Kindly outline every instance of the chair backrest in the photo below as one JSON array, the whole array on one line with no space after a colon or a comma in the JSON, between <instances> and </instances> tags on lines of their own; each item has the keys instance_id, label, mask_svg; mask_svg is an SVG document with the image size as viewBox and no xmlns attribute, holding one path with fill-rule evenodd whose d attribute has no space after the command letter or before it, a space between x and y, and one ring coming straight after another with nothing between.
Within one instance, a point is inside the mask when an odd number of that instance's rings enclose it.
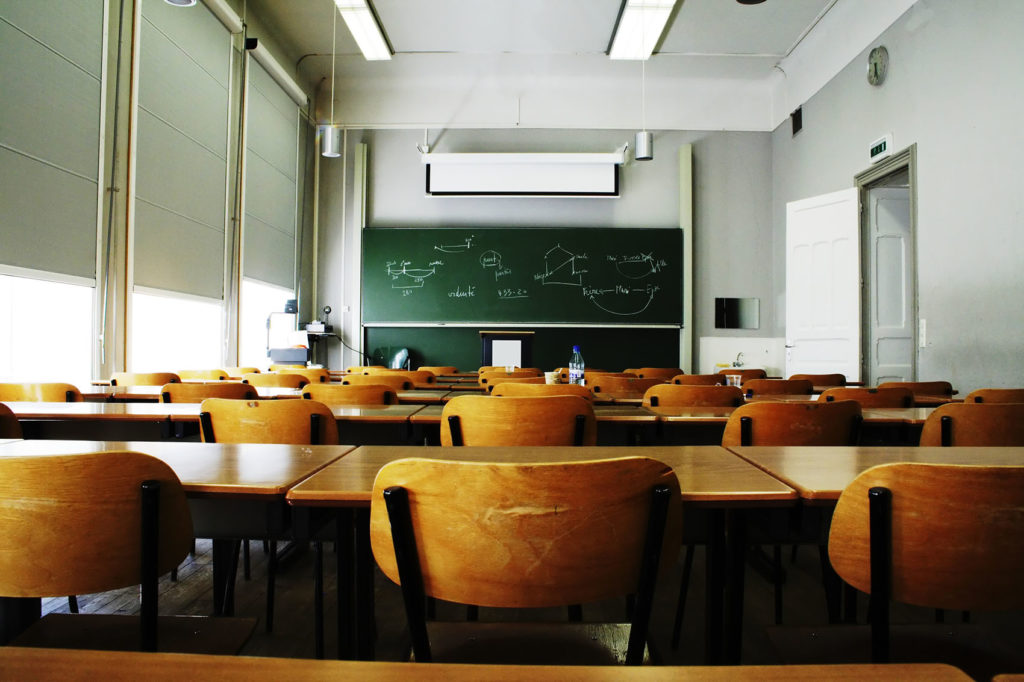
<instances>
[{"instance_id":1,"label":"chair backrest","mask_svg":"<svg viewBox=\"0 0 1024 682\"><path fill-rule=\"evenodd\" d=\"M813 393L813 385L810 380L800 379L785 380L781 379L750 379L743 382L742 389L746 396L767 395L771 394L778 395L782 394L793 395L809 395Z\"/></svg>"},{"instance_id":2,"label":"chair backrest","mask_svg":"<svg viewBox=\"0 0 1024 682\"><path fill-rule=\"evenodd\" d=\"M454 366L421 366L417 368L420 371L428 371L432 373L436 376L445 376L457 374L459 370Z\"/></svg>"},{"instance_id":3,"label":"chair backrest","mask_svg":"<svg viewBox=\"0 0 1024 682\"><path fill-rule=\"evenodd\" d=\"M590 369L584 371L584 378L589 382L601 377L635 378L640 378L637 374L629 372L614 372L603 370L588 370Z\"/></svg>"},{"instance_id":4,"label":"chair backrest","mask_svg":"<svg viewBox=\"0 0 1024 682\"><path fill-rule=\"evenodd\" d=\"M744 403L743 392L739 387L733 386L711 385L706 386L695 385L660 384L648 388L643 397L643 405L651 407L688 406L738 407Z\"/></svg>"},{"instance_id":5,"label":"chair backrest","mask_svg":"<svg viewBox=\"0 0 1024 682\"><path fill-rule=\"evenodd\" d=\"M1 402L0 404L0 438L4 438L21 439L23 435L19 420L12 410Z\"/></svg>"},{"instance_id":6,"label":"chair backrest","mask_svg":"<svg viewBox=\"0 0 1024 682\"><path fill-rule=\"evenodd\" d=\"M589 401L593 401L594 397L592 392L588 387L576 384L561 384L532 383L533 379L514 381L504 381L494 385L490 392L492 396L518 397L572 395L581 397Z\"/></svg>"},{"instance_id":7,"label":"chair backrest","mask_svg":"<svg viewBox=\"0 0 1024 682\"><path fill-rule=\"evenodd\" d=\"M168 383L178 383L181 379L176 373L166 372L139 373L119 372L114 372L111 377L111 385L132 386L162 386Z\"/></svg>"},{"instance_id":8,"label":"chair backrest","mask_svg":"<svg viewBox=\"0 0 1024 682\"><path fill-rule=\"evenodd\" d=\"M83 398L78 388L72 384L55 382L36 382L32 383L6 383L0 384L0 401L58 402L81 402Z\"/></svg>"},{"instance_id":9,"label":"chair backrest","mask_svg":"<svg viewBox=\"0 0 1024 682\"><path fill-rule=\"evenodd\" d=\"M456 602L499 607L544 607L589 602L633 593L637 588L653 488L667 488L670 500L661 558L674 558L679 546L681 517L678 478L669 466L640 456L609 460L516 464L415 459L398 460L380 468L372 490L370 528L371 544L377 563L388 578L399 583L392 531L384 496L386 489L400 488L407 492L425 595Z\"/></svg>"},{"instance_id":10,"label":"chair backrest","mask_svg":"<svg viewBox=\"0 0 1024 682\"><path fill-rule=\"evenodd\" d=\"M684 372L678 368L650 367L643 367L631 372L635 374L640 378L658 378L669 381L676 376ZM624 370L624 372L630 373L630 370Z\"/></svg>"},{"instance_id":11,"label":"chair backrest","mask_svg":"<svg viewBox=\"0 0 1024 682\"><path fill-rule=\"evenodd\" d=\"M594 445L596 441L596 424L592 403L578 396L512 397L472 396L459 396L445 403L442 411L441 430L441 444L474 446L525 445L546 446Z\"/></svg>"},{"instance_id":12,"label":"chair backrest","mask_svg":"<svg viewBox=\"0 0 1024 682\"><path fill-rule=\"evenodd\" d=\"M274 363L269 366L269 372L279 372L285 369L302 369L307 368L305 364Z\"/></svg>"},{"instance_id":13,"label":"chair backrest","mask_svg":"<svg viewBox=\"0 0 1024 682\"><path fill-rule=\"evenodd\" d=\"M515 368L512 372L508 372L504 369L482 371L478 376L478 382L482 385L487 385L501 379L524 378L529 378L544 377L541 371L534 369L525 369Z\"/></svg>"},{"instance_id":14,"label":"chair backrest","mask_svg":"<svg viewBox=\"0 0 1024 682\"><path fill-rule=\"evenodd\" d=\"M819 396L818 401L856 400L863 407L892 408L913 407L914 398L913 393L909 389L901 387L875 388L849 387L834 387L823 391Z\"/></svg>"},{"instance_id":15,"label":"chair backrest","mask_svg":"<svg viewBox=\"0 0 1024 682\"><path fill-rule=\"evenodd\" d=\"M432 384L436 383L436 376L431 372L423 370L398 370L386 369L384 370L378 370L371 372L370 376L397 376L405 378L413 384Z\"/></svg>"},{"instance_id":16,"label":"chair backrest","mask_svg":"<svg viewBox=\"0 0 1024 682\"><path fill-rule=\"evenodd\" d=\"M1024 467L943 465L916 463L896 463L874 467L858 475L841 494L831 521L828 550L832 565L843 580L863 592L871 593L869 490L885 489L891 492L891 597L894 601L926 607L959 610L999 610L1024 608L1024 591L1020 588L1024 569Z\"/></svg>"},{"instance_id":17,"label":"chair backrest","mask_svg":"<svg viewBox=\"0 0 1024 682\"><path fill-rule=\"evenodd\" d=\"M310 382L305 376L298 374L286 374L274 372L268 372L266 373L252 373L243 375L242 379L244 382L253 386L287 388L300 388Z\"/></svg>"},{"instance_id":18,"label":"chair backrest","mask_svg":"<svg viewBox=\"0 0 1024 682\"><path fill-rule=\"evenodd\" d=\"M382 381L378 383L341 384L307 384L303 389L303 398L313 400L327 405L362 404L376 404L385 405L398 403L398 399L394 388Z\"/></svg>"},{"instance_id":19,"label":"chair backrest","mask_svg":"<svg viewBox=\"0 0 1024 682\"><path fill-rule=\"evenodd\" d=\"M722 440L722 446L769 445L817 445L826 446L857 445L861 420L861 406L855 401L819 402L777 402L763 401L743 405L734 410L727 421Z\"/></svg>"},{"instance_id":20,"label":"chair backrest","mask_svg":"<svg viewBox=\"0 0 1024 682\"><path fill-rule=\"evenodd\" d=\"M1024 403L1024 388L1011 389L1007 388L984 388L971 391L965 398L964 403Z\"/></svg>"},{"instance_id":21,"label":"chair backrest","mask_svg":"<svg viewBox=\"0 0 1024 682\"><path fill-rule=\"evenodd\" d=\"M485 384L488 393L493 394L494 388L500 385L511 383L515 383L531 385L541 385L546 383L545 377L523 376L519 377L515 376L506 376L506 377L494 379Z\"/></svg>"},{"instance_id":22,"label":"chair backrest","mask_svg":"<svg viewBox=\"0 0 1024 682\"><path fill-rule=\"evenodd\" d=\"M844 374L838 373L832 373L828 374L794 374L789 377L790 380L810 380L814 386L841 387L846 385L846 378Z\"/></svg>"},{"instance_id":23,"label":"chair backrest","mask_svg":"<svg viewBox=\"0 0 1024 682\"><path fill-rule=\"evenodd\" d=\"M201 435L203 442L241 443L322 444L338 444L338 428L333 413L326 405L312 400L259 400L247 401L213 398L202 401L200 408Z\"/></svg>"},{"instance_id":24,"label":"chair backrest","mask_svg":"<svg viewBox=\"0 0 1024 682\"><path fill-rule=\"evenodd\" d=\"M250 400L259 398L255 388L248 384L232 382L217 382L215 383L176 383L166 384L161 388L160 401L167 403L199 403L208 398L246 399Z\"/></svg>"},{"instance_id":25,"label":"chair backrest","mask_svg":"<svg viewBox=\"0 0 1024 682\"><path fill-rule=\"evenodd\" d=\"M767 372L763 369L726 368L718 371L717 374L728 375L739 375L742 377L741 382L742 383L752 379L763 379L767 377Z\"/></svg>"},{"instance_id":26,"label":"chair backrest","mask_svg":"<svg viewBox=\"0 0 1024 682\"><path fill-rule=\"evenodd\" d=\"M878 385L879 388L893 387L904 387L909 389L916 395L939 396L953 396L953 389L951 383L947 381L924 381L922 382L884 382Z\"/></svg>"},{"instance_id":27,"label":"chair backrest","mask_svg":"<svg viewBox=\"0 0 1024 682\"><path fill-rule=\"evenodd\" d=\"M570 371L568 367L559 367L552 370L558 373L561 381L565 383L568 379ZM606 370L591 368L585 368L585 377L588 372L592 375L602 373L610 373ZM624 370L623 374L628 373L634 376L636 375L628 370Z\"/></svg>"},{"instance_id":28,"label":"chair backrest","mask_svg":"<svg viewBox=\"0 0 1024 682\"><path fill-rule=\"evenodd\" d=\"M938 407L927 417L921 431L920 446L1024 446L1024 403L949 403Z\"/></svg>"},{"instance_id":29,"label":"chair backrest","mask_svg":"<svg viewBox=\"0 0 1024 682\"><path fill-rule=\"evenodd\" d=\"M726 385L726 379L724 374L712 374L708 375L704 374L680 374L672 377L672 383L680 385Z\"/></svg>"},{"instance_id":30,"label":"chair backrest","mask_svg":"<svg viewBox=\"0 0 1024 682\"><path fill-rule=\"evenodd\" d=\"M136 452L103 452L54 456L0 457L0 597L49 597L100 592L141 584L142 495L140 491L143 481L159 481L158 574L162 574L177 566L190 550L193 530L189 507L177 475L161 460Z\"/></svg>"},{"instance_id":31,"label":"chair backrest","mask_svg":"<svg viewBox=\"0 0 1024 682\"><path fill-rule=\"evenodd\" d=\"M241 378L243 375L253 373L259 373L260 371L259 367L249 366L238 366L236 367L226 367L224 368L230 378Z\"/></svg>"},{"instance_id":32,"label":"chair backrest","mask_svg":"<svg viewBox=\"0 0 1024 682\"><path fill-rule=\"evenodd\" d=\"M587 384L595 394L607 393L618 394L642 394L652 386L665 383L667 379L659 378L650 378L644 379L640 378L616 376L608 374L598 374L591 379L587 379Z\"/></svg>"},{"instance_id":33,"label":"chair backrest","mask_svg":"<svg viewBox=\"0 0 1024 682\"><path fill-rule=\"evenodd\" d=\"M306 378L309 383L328 383L331 381L329 373L327 369L319 368L314 369L308 368L284 368L279 371L280 374L297 374Z\"/></svg>"},{"instance_id":34,"label":"chair backrest","mask_svg":"<svg viewBox=\"0 0 1024 682\"><path fill-rule=\"evenodd\" d=\"M177 373L181 380L202 381L221 381L229 378L229 372L225 369L198 369L196 370L179 370Z\"/></svg>"},{"instance_id":35,"label":"chair backrest","mask_svg":"<svg viewBox=\"0 0 1024 682\"><path fill-rule=\"evenodd\" d=\"M369 385L386 386L390 388L395 392L412 390L414 388L413 383L409 378L399 375L377 374L368 375L356 374L352 374L343 376L342 384L347 385Z\"/></svg>"},{"instance_id":36,"label":"chair backrest","mask_svg":"<svg viewBox=\"0 0 1024 682\"><path fill-rule=\"evenodd\" d=\"M346 370L348 374L367 374L372 372L370 371L386 369L388 368L383 365L372 365L368 366L349 366Z\"/></svg>"}]
</instances>

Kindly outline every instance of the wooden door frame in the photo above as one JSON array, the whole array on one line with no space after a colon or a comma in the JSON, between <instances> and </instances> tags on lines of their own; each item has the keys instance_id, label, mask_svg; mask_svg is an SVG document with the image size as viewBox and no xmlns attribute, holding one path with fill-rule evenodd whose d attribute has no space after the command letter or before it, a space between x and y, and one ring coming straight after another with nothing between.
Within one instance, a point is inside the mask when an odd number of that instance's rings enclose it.
<instances>
[{"instance_id":1,"label":"wooden door frame","mask_svg":"<svg viewBox=\"0 0 1024 682\"><path fill-rule=\"evenodd\" d=\"M866 284L871 274L868 269L868 223L871 216L866 208L869 190L874 183L888 176L906 169L908 173L911 244L910 262L913 271L914 294L912 303L913 329L912 333L913 337L912 378L916 380L919 350L919 311L918 307L919 287L917 252L917 145L914 143L856 175L854 179L858 194L860 218L861 254L861 377L869 377L866 348L871 339L867 329L868 321L865 313L868 309L868 290Z\"/></svg>"}]
</instances>

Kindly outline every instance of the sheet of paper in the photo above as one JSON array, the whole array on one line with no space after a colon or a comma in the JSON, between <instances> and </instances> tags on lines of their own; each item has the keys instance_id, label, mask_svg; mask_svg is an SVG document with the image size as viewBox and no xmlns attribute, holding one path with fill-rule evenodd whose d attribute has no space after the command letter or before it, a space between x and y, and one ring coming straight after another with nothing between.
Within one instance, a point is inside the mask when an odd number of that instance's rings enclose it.
<instances>
[{"instance_id":1,"label":"sheet of paper","mask_svg":"<svg viewBox=\"0 0 1024 682\"><path fill-rule=\"evenodd\" d=\"M513 367L522 367L522 342L519 340L496 340L492 340L492 360L491 364L494 366Z\"/></svg>"}]
</instances>

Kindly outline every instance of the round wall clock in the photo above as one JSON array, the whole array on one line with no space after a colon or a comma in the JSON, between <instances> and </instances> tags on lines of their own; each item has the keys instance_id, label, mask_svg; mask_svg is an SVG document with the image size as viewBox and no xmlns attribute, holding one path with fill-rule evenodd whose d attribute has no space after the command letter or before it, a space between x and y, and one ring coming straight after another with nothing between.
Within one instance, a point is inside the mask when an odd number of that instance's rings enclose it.
<instances>
[{"instance_id":1,"label":"round wall clock","mask_svg":"<svg viewBox=\"0 0 1024 682\"><path fill-rule=\"evenodd\" d=\"M868 55L867 66L867 79L870 84L876 86L882 84L886 78L889 61L889 56L887 50L884 46L879 46L872 49Z\"/></svg>"}]
</instances>

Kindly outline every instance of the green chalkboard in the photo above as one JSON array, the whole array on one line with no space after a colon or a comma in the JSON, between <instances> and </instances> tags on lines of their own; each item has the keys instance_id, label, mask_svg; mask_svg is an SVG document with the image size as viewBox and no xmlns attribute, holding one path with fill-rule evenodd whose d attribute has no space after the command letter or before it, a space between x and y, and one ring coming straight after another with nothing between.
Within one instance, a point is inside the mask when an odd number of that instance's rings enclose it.
<instances>
[{"instance_id":1,"label":"green chalkboard","mask_svg":"<svg viewBox=\"0 0 1024 682\"><path fill-rule=\"evenodd\" d=\"M518 323L623 324L633 325L682 324L682 242L680 229L608 228L368 228L363 231L363 323Z\"/></svg>"}]
</instances>

